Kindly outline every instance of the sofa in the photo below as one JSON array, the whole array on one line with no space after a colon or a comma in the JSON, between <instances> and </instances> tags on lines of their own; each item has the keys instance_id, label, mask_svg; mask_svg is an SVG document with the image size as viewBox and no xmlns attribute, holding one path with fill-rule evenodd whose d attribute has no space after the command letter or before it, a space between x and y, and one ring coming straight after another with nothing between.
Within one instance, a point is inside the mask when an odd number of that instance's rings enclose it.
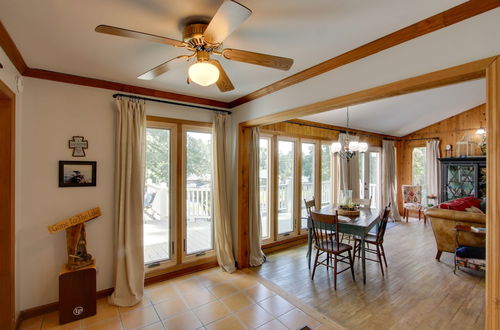
<instances>
[{"instance_id":1,"label":"sofa","mask_svg":"<svg viewBox=\"0 0 500 330\"><path fill-rule=\"evenodd\" d=\"M447 252L454 253L457 246L456 239L456 233L454 229L456 225L460 225L480 227L486 227L486 215L482 213L464 211L460 211L440 208L437 206L428 209L425 213L430 220L436 241L437 249L436 259L440 260L442 252ZM484 236L480 236L473 233L461 232L460 235L460 245L483 247L485 246L485 240Z\"/></svg>"}]
</instances>

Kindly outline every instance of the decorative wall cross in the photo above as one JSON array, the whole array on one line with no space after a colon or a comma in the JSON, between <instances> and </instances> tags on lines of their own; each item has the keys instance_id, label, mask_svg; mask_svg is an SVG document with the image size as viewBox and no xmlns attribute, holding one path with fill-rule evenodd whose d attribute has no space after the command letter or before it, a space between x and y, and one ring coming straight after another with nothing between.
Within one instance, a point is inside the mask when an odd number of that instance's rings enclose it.
<instances>
[{"instance_id":1,"label":"decorative wall cross","mask_svg":"<svg viewBox=\"0 0 500 330\"><path fill-rule=\"evenodd\" d=\"M75 157L85 157L85 150L83 150L88 148L88 141L83 138L85 137L81 136L73 136L71 140L67 141L69 142L69 148L72 148L73 150L72 156Z\"/></svg>"}]
</instances>

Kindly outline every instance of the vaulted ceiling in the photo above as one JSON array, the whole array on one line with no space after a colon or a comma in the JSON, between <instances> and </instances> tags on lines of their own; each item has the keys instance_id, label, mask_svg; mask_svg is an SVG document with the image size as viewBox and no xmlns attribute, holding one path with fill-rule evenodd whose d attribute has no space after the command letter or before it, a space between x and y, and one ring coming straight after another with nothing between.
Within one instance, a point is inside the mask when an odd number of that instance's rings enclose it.
<instances>
[{"instance_id":1,"label":"vaulted ceiling","mask_svg":"<svg viewBox=\"0 0 500 330\"><path fill-rule=\"evenodd\" d=\"M464 0L379 0L375 1L357 0L286 0L260 1L240 0L242 4L250 8L254 13L224 43L225 47L236 48L294 58L295 62L290 71L286 72L243 63L221 60L236 89L223 94L214 86L206 88L192 84L186 85L187 63L179 62L172 71L153 81L142 81L135 79L139 74L167 60L186 52L169 46L95 33L94 28L101 23L181 39L180 23L184 18L194 15L213 16L223 0L96 0L78 1L34 0L16 1L0 1L0 19L6 27L29 67L107 80L223 101L230 101L314 65L464 2Z\"/></svg>"}]
</instances>

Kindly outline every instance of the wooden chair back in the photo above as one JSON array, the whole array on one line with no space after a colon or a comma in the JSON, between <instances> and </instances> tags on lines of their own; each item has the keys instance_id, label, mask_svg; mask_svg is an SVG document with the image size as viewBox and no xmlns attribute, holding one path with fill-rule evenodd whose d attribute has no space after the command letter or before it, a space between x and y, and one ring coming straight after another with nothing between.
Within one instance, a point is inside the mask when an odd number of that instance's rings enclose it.
<instances>
[{"instance_id":1,"label":"wooden chair back","mask_svg":"<svg viewBox=\"0 0 500 330\"><path fill-rule=\"evenodd\" d=\"M387 225L390 212L390 208L391 204L390 202L389 205L385 208L383 213L382 215L382 219L379 226L377 233L377 242L382 243L383 241L386 230Z\"/></svg>"},{"instance_id":2,"label":"wooden chair back","mask_svg":"<svg viewBox=\"0 0 500 330\"><path fill-rule=\"evenodd\" d=\"M311 217L312 208L315 208L315 204L316 205L314 197L312 199L308 201L305 198L304 201L305 205L308 216Z\"/></svg>"},{"instance_id":3,"label":"wooden chair back","mask_svg":"<svg viewBox=\"0 0 500 330\"><path fill-rule=\"evenodd\" d=\"M325 245L332 244L332 241L336 241L338 246L340 243L339 236L339 232L338 211L336 211L334 215L326 214L319 213L315 211L312 211L311 214L313 232L316 239L318 245Z\"/></svg>"}]
</instances>

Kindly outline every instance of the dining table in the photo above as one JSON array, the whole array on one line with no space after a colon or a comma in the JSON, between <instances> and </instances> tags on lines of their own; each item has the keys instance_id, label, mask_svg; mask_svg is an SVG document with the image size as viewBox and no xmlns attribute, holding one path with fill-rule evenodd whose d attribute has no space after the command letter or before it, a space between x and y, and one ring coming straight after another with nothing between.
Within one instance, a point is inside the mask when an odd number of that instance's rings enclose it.
<instances>
[{"instance_id":1,"label":"dining table","mask_svg":"<svg viewBox=\"0 0 500 330\"><path fill-rule=\"evenodd\" d=\"M365 240L368 233L381 222L381 210L376 208L360 208L360 214L355 216L343 216L339 215L339 233L350 234L359 237L361 249L361 256L363 279L363 283L366 284L366 269L365 246ZM311 267L311 256L313 240L313 232L311 222L311 218L308 221L308 250L307 254L308 258L309 268ZM334 215L338 209L338 205L328 205L315 212L330 215ZM333 225L332 226L332 230L334 230Z\"/></svg>"}]
</instances>

